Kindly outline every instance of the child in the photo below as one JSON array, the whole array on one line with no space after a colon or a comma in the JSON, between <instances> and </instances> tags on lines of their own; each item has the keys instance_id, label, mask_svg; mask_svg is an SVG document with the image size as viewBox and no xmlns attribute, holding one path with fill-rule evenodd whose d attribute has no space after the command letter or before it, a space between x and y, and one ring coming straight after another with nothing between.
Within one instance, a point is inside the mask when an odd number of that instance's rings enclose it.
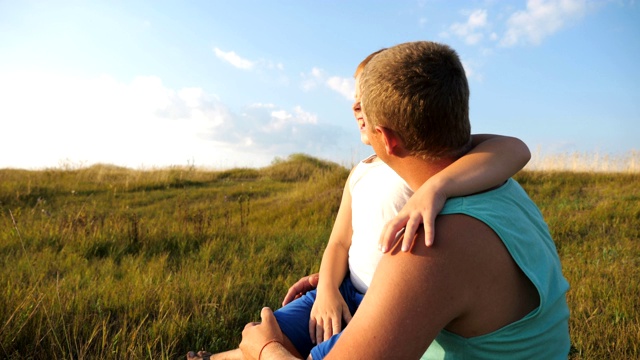
<instances>
[{"instance_id":1,"label":"child","mask_svg":"<svg viewBox=\"0 0 640 360\"><path fill-rule=\"evenodd\" d=\"M370 283L376 267L383 254L377 243L385 224L395 217L412 195L411 188L389 167L374 155L363 160L355 166L346 182L341 203L330 238L322 259L317 289L308 292L292 302L288 302L296 290L291 291L281 308L274 313L285 336L284 345L295 356L320 359L327 354L359 305ZM517 139L492 135L474 135L471 146L475 146L469 153L436 175L417 192L421 200L416 202L420 204L435 194L446 194L456 196L474 193L501 184L525 165L530 155L526 145ZM353 109L363 143L370 146L361 109L358 83L360 74L368 62L383 49L370 55L360 63L355 73L356 93ZM242 353L236 349L225 353L211 355L211 359L242 358ZM403 248L410 249L410 243L403 243ZM188 359L198 358L190 352ZM200 356L210 355L201 351Z\"/></svg>"}]
</instances>

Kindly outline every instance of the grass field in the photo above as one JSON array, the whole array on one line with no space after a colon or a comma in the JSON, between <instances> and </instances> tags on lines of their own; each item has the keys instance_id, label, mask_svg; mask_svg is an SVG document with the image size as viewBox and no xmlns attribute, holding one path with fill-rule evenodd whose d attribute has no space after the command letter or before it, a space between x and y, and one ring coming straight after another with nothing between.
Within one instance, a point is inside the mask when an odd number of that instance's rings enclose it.
<instances>
[{"instance_id":1,"label":"grass field","mask_svg":"<svg viewBox=\"0 0 640 360\"><path fill-rule=\"evenodd\" d=\"M614 154L595 152L579 152L545 154L540 147L533 152L531 159L525 168L526 170L537 171L560 171L585 172L640 173L640 151L635 150L631 150L625 153Z\"/></svg>"},{"instance_id":2,"label":"grass field","mask_svg":"<svg viewBox=\"0 0 640 360\"><path fill-rule=\"evenodd\" d=\"M236 347L243 324L255 320L264 304L276 308L289 285L301 276L316 271L335 216L348 170L341 166L298 153L264 168L209 171L186 167L152 170L135 170L99 165L80 169L0 170L0 359L65 359L182 358L187 351L204 348L215 351ZM640 173L523 171L515 177L539 205L551 229L571 288L568 296L573 359L627 359L640 358Z\"/></svg>"}]
</instances>

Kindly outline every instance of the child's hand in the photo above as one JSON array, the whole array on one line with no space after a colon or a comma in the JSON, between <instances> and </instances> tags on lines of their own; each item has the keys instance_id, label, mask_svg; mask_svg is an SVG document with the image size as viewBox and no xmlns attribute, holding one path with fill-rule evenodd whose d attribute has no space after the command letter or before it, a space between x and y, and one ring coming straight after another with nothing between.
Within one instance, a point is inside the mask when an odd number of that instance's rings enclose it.
<instances>
[{"instance_id":1,"label":"child's hand","mask_svg":"<svg viewBox=\"0 0 640 360\"><path fill-rule=\"evenodd\" d=\"M434 237L434 228L435 218L442 209L447 199L447 195L438 187L432 186L427 182L417 190L394 219L390 221L384 226L379 243L379 249L385 253L395 246L398 241L402 238L402 251L409 251L412 247L415 236L420 225L424 223L424 233L426 246L432 246ZM396 235L404 228L404 236Z\"/></svg>"},{"instance_id":2,"label":"child's hand","mask_svg":"<svg viewBox=\"0 0 640 360\"><path fill-rule=\"evenodd\" d=\"M319 272L311 275L306 276L297 281L295 284L290 287L281 305L284 306L303 295L307 292L312 290L316 288L318 284L319 278Z\"/></svg>"},{"instance_id":3,"label":"child's hand","mask_svg":"<svg viewBox=\"0 0 640 360\"><path fill-rule=\"evenodd\" d=\"M328 339L332 336L339 333L342 329L342 318L347 323L351 321L352 316L347 305L339 291L336 288L335 291L318 291L314 304L311 311L309 323L309 331L312 343L318 344Z\"/></svg>"}]
</instances>

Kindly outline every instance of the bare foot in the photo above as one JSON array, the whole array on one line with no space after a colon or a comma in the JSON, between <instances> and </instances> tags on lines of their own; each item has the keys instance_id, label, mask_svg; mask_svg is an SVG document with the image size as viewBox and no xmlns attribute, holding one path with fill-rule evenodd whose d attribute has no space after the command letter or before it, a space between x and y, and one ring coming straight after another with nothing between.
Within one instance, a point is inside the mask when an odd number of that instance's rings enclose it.
<instances>
[{"instance_id":1,"label":"bare foot","mask_svg":"<svg viewBox=\"0 0 640 360\"><path fill-rule=\"evenodd\" d=\"M209 360L212 354L208 352L202 350L195 353L193 351L189 351L187 354L187 360Z\"/></svg>"}]
</instances>

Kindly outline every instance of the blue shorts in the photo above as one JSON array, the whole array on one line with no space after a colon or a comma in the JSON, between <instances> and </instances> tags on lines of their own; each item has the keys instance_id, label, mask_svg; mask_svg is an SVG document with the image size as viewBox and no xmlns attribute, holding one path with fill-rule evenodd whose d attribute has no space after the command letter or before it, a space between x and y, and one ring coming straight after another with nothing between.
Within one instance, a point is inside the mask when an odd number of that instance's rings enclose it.
<instances>
[{"instance_id":1,"label":"blue shorts","mask_svg":"<svg viewBox=\"0 0 640 360\"><path fill-rule=\"evenodd\" d=\"M311 290L301 297L274 312L276 318L283 333L294 345L300 354L305 359L310 353L314 360L320 360L326 356L340 336L340 333L334 335L329 339L317 345L311 342L309 331L309 325L310 313L316 298L316 290ZM364 294L358 292L353 285L350 279L349 275L347 275L340 286L339 290L348 307L351 314L355 313L363 298ZM346 326L343 320L342 329Z\"/></svg>"}]
</instances>

